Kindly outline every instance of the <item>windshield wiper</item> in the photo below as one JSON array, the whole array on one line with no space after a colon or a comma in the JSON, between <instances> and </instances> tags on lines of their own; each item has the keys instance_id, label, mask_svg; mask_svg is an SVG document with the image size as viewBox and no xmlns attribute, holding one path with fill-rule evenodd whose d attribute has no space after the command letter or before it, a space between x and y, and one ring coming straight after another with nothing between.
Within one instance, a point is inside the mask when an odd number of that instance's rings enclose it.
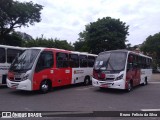
<instances>
[{"instance_id":1,"label":"windshield wiper","mask_svg":"<svg viewBox=\"0 0 160 120\"><path fill-rule=\"evenodd\" d=\"M108 65L110 65L110 67L112 71L115 71L113 67L110 62L110 58L111 54L110 53L109 59L107 61ZM108 67L109 66L107 66L107 67Z\"/></svg>"}]
</instances>

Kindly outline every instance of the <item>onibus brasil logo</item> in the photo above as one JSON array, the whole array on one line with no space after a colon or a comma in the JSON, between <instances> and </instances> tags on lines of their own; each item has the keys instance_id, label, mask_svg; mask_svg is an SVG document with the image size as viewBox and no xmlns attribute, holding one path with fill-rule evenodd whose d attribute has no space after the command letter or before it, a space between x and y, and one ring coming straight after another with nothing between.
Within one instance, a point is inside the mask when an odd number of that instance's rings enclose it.
<instances>
[{"instance_id":1,"label":"onibus brasil logo","mask_svg":"<svg viewBox=\"0 0 160 120\"><path fill-rule=\"evenodd\" d=\"M41 113L29 112L21 112L23 113L19 112L2 112L1 117L2 118L20 118L33 117L42 117L42 114Z\"/></svg>"}]
</instances>

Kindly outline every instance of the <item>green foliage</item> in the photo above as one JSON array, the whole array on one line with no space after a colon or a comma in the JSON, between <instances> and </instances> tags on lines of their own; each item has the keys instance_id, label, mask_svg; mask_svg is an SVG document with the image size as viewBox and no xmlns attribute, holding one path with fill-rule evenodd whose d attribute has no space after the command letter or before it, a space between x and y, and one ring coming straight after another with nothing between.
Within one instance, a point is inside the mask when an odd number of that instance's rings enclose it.
<instances>
[{"instance_id":1,"label":"green foliage","mask_svg":"<svg viewBox=\"0 0 160 120\"><path fill-rule=\"evenodd\" d=\"M77 41L72 45L76 46L74 47L76 51L84 52L88 52L89 50L89 49L86 43L84 42L86 41Z\"/></svg>"},{"instance_id":2,"label":"green foliage","mask_svg":"<svg viewBox=\"0 0 160 120\"><path fill-rule=\"evenodd\" d=\"M16 28L23 26L35 25L33 24L36 22L40 22L41 20L41 15L40 11L41 11L43 7L41 5L37 4L33 4L33 2L22 2L10 0L0 0L0 43L2 43L3 44L5 40L4 41L5 36L9 34L11 32Z\"/></svg>"},{"instance_id":3,"label":"green foliage","mask_svg":"<svg viewBox=\"0 0 160 120\"><path fill-rule=\"evenodd\" d=\"M57 38L53 39L52 38L50 39L46 39L42 37L41 38L37 38L34 40L25 40L24 45L26 47L41 47L56 48L68 50L74 50L73 45L72 47L71 43L69 43L65 40L58 40Z\"/></svg>"},{"instance_id":4,"label":"green foliage","mask_svg":"<svg viewBox=\"0 0 160 120\"><path fill-rule=\"evenodd\" d=\"M132 48L130 43L128 43L127 45L126 43L126 48L127 50L131 50Z\"/></svg>"},{"instance_id":5,"label":"green foliage","mask_svg":"<svg viewBox=\"0 0 160 120\"><path fill-rule=\"evenodd\" d=\"M4 42L5 45L16 46L22 46L23 42L23 41L19 35L15 32L11 33L13 34L9 34L4 37L5 41Z\"/></svg>"},{"instance_id":6,"label":"green foliage","mask_svg":"<svg viewBox=\"0 0 160 120\"><path fill-rule=\"evenodd\" d=\"M5 36L5 40L6 39L4 44L7 45L13 46L28 47L40 47L55 48L63 49L68 50L74 50L74 47L70 44L72 43L69 43L65 40L60 40L56 38L54 39L51 38L51 39L42 38L44 37L34 39L29 35L25 33L17 32L12 32L12 34L9 34Z\"/></svg>"},{"instance_id":7,"label":"green foliage","mask_svg":"<svg viewBox=\"0 0 160 120\"><path fill-rule=\"evenodd\" d=\"M144 41L140 49L145 53L143 54L151 55L153 57L154 61L154 65L156 68L157 65L160 66L160 32L158 33L157 33L152 36L151 35L146 38L146 41Z\"/></svg>"},{"instance_id":8,"label":"green foliage","mask_svg":"<svg viewBox=\"0 0 160 120\"><path fill-rule=\"evenodd\" d=\"M128 27L130 26L126 26L126 23L124 23L118 19L113 19L109 17L107 17L105 18L99 19L95 22L89 23L91 24L86 25L85 29L86 30L80 33L79 34L79 41L75 43L74 42L75 48L75 50L88 51L88 52L97 54L100 52L109 50L120 49L125 49L126 47L125 43L126 41L126 37L128 34Z\"/></svg>"},{"instance_id":9,"label":"green foliage","mask_svg":"<svg viewBox=\"0 0 160 120\"><path fill-rule=\"evenodd\" d=\"M141 47L141 49L143 52L153 54L151 53L155 52L159 54L160 54L160 32L158 33L157 33L152 36L151 35L146 38L146 41L144 41Z\"/></svg>"}]
</instances>

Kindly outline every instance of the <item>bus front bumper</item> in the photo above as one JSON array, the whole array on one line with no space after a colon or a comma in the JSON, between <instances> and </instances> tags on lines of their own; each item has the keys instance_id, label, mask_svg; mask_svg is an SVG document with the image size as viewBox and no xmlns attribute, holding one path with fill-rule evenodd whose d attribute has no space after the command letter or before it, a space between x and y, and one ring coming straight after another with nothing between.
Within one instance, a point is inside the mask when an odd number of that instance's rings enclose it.
<instances>
[{"instance_id":1,"label":"bus front bumper","mask_svg":"<svg viewBox=\"0 0 160 120\"><path fill-rule=\"evenodd\" d=\"M123 80L113 81L101 81L94 78L92 78L92 85L95 87L110 88L119 89L125 89L125 84L123 84L124 81Z\"/></svg>"},{"instance_id":2,"label":"bus front bumper","mask_svg":"<svg viewBox=\"0 0 160 120\"><path fill-rule=\"evenodd\" d=\"M7 79L7 86L10 88L16 89L23 90L31 91L32 89L31 85L31 81L29 79L19 82L17 82L11 81Z\"/></svg>"}]
</instances>

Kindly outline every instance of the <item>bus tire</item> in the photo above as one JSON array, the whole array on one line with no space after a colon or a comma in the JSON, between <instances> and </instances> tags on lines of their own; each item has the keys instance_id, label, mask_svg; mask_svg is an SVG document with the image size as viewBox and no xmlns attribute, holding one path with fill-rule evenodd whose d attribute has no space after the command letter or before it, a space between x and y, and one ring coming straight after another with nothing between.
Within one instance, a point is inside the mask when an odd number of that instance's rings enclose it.
<instances>
[{"instance_id":1,"label":"bus tire","mask_svg":"<svg viewBox=\"0 0 160 120\"><path fill-rule=\"evenodd\" d=\"M41 93L45 93L49 92L49 91L51 88L51 83L47 80L43 80L40 85L40 91Z\"/></svg>"},{"instance_id":2,"label":"bus tire","mask_svg":"<svg viewBox=\"0 0 160 120\"><path fill-rule=\"evenodd\" d=\"M90 77L88 76L86 77L85 77L83 85L84 83L85 86L90 84Z\"/></svg>"},{"instance_id":3,"label":"bus tire","mask_svg":"<svg viewBox=\"0 0 160 120\"><path fill-rule=\"evenodd\" d=\"M130 82L129 80L127 88L127 92L128 92L132 91L133 87L131 80Z\"/></svg>"}]
</instances>

